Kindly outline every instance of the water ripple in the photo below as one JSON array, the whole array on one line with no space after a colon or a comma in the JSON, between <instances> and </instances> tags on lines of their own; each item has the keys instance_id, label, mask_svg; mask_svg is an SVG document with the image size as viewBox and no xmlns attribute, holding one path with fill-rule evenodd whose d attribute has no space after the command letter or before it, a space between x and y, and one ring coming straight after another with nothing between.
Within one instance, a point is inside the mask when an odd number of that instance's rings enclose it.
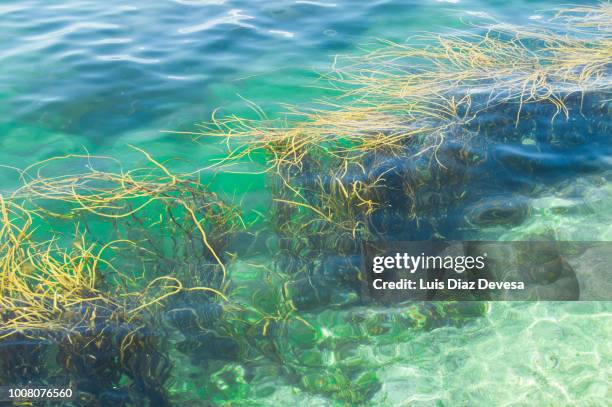
<instances>
[{"instance_id":1,"label":"water ripple","mask_svg":"<svg viewBox=\"0 0 612 407\"><path fill-rule=\"evenodd\" d=\"M208 30L214 27L225 24L231 24L243 27L250 28L256 28L252 25L242 22L253 19L254 17L248 15L242 14L242 10L238 9L233 9L228 11L226 15L212 19L200 24L179 29L178 32L182 34L188 34L195 33L203 31Z\"/></svg>"},{"instance_id":2,"label":"water ripple","mask_svg":"<svg viewBox=\"0 0 612 407\"><path fill-rule=\"evenodd\" d=\"M110 55L98 56L97 59L104 61L125 61L137 63L142 64L155 64L161 61L158 59L153 59L141 58L130 55L124 54L118 55Z\"/></svg>"},{"instance_id":3,"label":"water ripple","mask_svg":"<svg viewBox=\"0 0 612 407\"><path fill-rule=\"evenodd\" d=\"M120 28L120 26L115 24L102 23L90 22L85 23L83 22L69 24L68 26L55 31L49 32L43 34L26 37L25 36L24 40L29 41L38 41L54 39L65 35L83 31L98 30L115 30Z\"/></svg>"}]
</instances>

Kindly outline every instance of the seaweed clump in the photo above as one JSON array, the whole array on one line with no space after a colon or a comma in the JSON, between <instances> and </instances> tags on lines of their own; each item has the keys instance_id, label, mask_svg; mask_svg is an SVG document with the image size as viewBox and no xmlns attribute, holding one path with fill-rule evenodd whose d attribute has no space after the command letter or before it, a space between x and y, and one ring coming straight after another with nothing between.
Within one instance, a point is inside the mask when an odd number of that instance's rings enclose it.
<instances>
[{"instance_id":1,"label":"seaweed clump","mask_svg":"<svg viewBox=\"0 0 612 407\"><path fill-rule=\"evenodd\" d=\"M387 42L365 54L336 58L332 71L322 77L340 96L308 109L291 108L289 113L299 119L274 121L269 119L215 118L208 130L196 134L200 137L222 137L231 148L220 169L264 153L273 195L272 228L277 236L277 268L296 277L298 307L305 309L344 301L332 298L326 287L344 286L358 293L361 245L363 241L418 240L467 240L484 227L513 227L523 222L529 214L529 199L539 193L539 186L602 167L609 149L611 32L609 3L594 7L579 7L560 11L551 19L554 29L498 24L475 28L477 34L423 36L403 45ZM592 160L583 159L595 154Z\"/></svg>"},{"instance_id":2,"label":"seaweed clump","mask_svg":"<svg viewBox=\"0 0 612 407\"><path fill-rule=\"evenodd\" d=\"M168 320L187 337L193 334L189 326L176 318L176 309L185 307L186 302L215 304L222 310L228 286L225 249L235 220L234 213L196 179L183 179L172 174L145 152L154 168L122 172L101 171L94 168L96 157L86 156L61 157L29 167L20 174L25 185L7 199L0 199L2 220L0 240L0 262L2 272L0 282L0 348L7 356L2 374L2 383L65 386L69 383L75 393L74 404L82 406L171 406L168 386L172 376L171 341L176 339L175 331L167 328ZM65 163L68 159L88 160L87 170L81 173L56 176L43 175L51 163ZM75 226L73 235L53 231L67 224ZM169 319L163 319L162 307L170 308ZM16 353L26 348L33 351Z\"/></svg>"},{"instance_id":3,"label":"seaweed clump","mask_svg":"<svg viewBox=\"0 0 612 407\"><path fill-rule=\"evenodd\" d=\"M79 405L128 405L149 400L152 405L167 405L166 398L159 390L167 378L168 361L156 351L157 339L146 334L144 314L131 312L129 303L116 299L103 289L104 285L95 282L99 264L104 262L91 246L85 246L84 240L76 241L72 250L62 250L54 241L38 242L32 240L31 214L16 204L2 200L3 217L2 250L2 321L0 342L4 352L12 355L3 360L12 363L19 362L3 370L3 382L12 384L57 386L69 384L78 392ZM130 378L129 390L119 383L123 374ZM136 359L147 364L148 369L141 370ZM51 355L55 355L55 364L44 363ZM16 353L30 346L33 352ZM46 369L43 375L39 369Z\"/></svg>"}]
</instances>

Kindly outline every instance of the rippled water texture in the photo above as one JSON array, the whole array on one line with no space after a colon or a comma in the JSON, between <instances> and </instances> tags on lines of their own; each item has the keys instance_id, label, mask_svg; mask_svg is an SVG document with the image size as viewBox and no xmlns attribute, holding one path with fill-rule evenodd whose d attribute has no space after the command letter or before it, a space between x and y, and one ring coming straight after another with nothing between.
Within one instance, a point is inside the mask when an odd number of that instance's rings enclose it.
<instances>
[{"instance_id":1,"label":"rippled water texture","mask_svg":"<svg viewBox=\"0 0 612 407\"><path fill-rule=\"evenodd\" d=\"M538 8L550 7L550 2L540 1L493 2L475 1L374 1L194 1L124 2L70 1L59 3L8 0L0 6L2 25L0 61L0 89L4 159L12 162L10 155L29 151L28 143L36 143L36 158L77 150L83 145L93 150L104 151L121 141L152 141L160 138L159 129L189 129L194 122L208 120L213 109L223 107L235 112L246 109L238 94L269 109L281 102L298 102L318 96L322 90L305 87L313 84L315 70L323 71L329 68L333 55L353 51L359 46L380 38L402 40L419 31L443 32L461 26L461 20L497 18L512 22L525 22L538 17Z\"/></svg>"},{"instance_id":2,"label":"rippled water texture","mask_svg":"<svg viewBox=\"0 0 612 407\"><path fill-rule=\"evenodd\" d=\"M283 1L269 0L47 1L5 0L0 3L0 165L0 191L11 191L18 182L14 170L53 156L85 152L116 157L125 163L143 159L140 154L126 147L128 143L142 147L173 168L203 168L223 153L220 147L204 140L195 145L189 136L164 131L197 131L196 123L209 121L215 109L253 117L248 101L254 102L272 116L282 110L281 103L304 104L335 93L317 81L320 72L328 71L336 54L351 54L381 38L402 41L424 31L442 34L471 29L470 23L540 24L546 9L561 5L552 1L417 0L411 1L305 0ZM398 331L380 335L376 329L387 329L385 317L363 317L368 330L359 341L349 340L358 328L343 320L350 311L323 311L306 316L320 326L331 346L318 348L320 358L331 366L342 351L348 360L377 375L381 386L368 386L366 376L359 376L371 393L367 404L398 406L606 406L612 398L610 383L612 360L612 307L607 302L547 303L497 303L490 304L487 315L461 327L445 327L407 335ZM472 223L470 238L512 240L551 232L560 240L612 240L611 149L606 134L597 134L597 140L567 152L537 150L529 137L520 145L492 144L489 153L508 170L489 183L503 186L456 216ZM343 405L338 401L298 385L271 366L258 366L256 376L238 363L229 363L216 377L212 391L205 363L174 350L171 356L176 366L169 392L186 405L207 405L203 400L240 405ZM264 175L218 174L213 188L241 199L248 220L250 208L263 212L271 205ZM517 214L512 210L505 224L488 223L491 205L501 201L529 208ZM239 283L253 284L249 260L239 260L231 271ZM525 176L526 167L538 176ZM213 176L209 170L202 170L203 177Z\"/></svg>"}]
</instances>

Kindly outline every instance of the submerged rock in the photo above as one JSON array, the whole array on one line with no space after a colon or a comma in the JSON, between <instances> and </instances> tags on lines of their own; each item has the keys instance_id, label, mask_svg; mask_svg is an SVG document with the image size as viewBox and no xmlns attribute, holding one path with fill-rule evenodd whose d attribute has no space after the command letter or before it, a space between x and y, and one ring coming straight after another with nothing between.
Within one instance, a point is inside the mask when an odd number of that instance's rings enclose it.
<instances>
[{"instance_id":1,"label":"submerged rock","mask_svg":"<svg viewBox=\"0 0 612 407\"><path fill-rule=\"evenodd\" d=\"M469 225L486 227L491 226L511 226L521 224L529 215L530 211L530 207L527 200L523 198L505 198L500 197L483 200L467 208L466 221Z\"/></svg>"}]
</instances>

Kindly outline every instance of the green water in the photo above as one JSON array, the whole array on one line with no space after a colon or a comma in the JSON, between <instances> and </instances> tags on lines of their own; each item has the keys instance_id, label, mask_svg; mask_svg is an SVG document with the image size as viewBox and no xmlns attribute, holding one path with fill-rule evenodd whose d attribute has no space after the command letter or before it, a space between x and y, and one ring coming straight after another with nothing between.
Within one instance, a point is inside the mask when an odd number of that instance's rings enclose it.
<instances>
[{"instance_id":1,"label":"green water","mask_svg":"<svg viewBox=\"0 0 612 407\"><path fill-rule=\"evenodd\" d=\"M211 161L223 157L225 149L212 141L174 132L198 131L197 124L208 122L214 112L257 117L245 101L253 102L273 118L284 112L283 103L308 106L318 99L337 95L317 79L328 70L336 54L355 54L383 39L401 41L423 32L443 34L474 30L470 23L546 24L548 10L561 5L552 1L354 1L350 0L312 1L178 0L154 2L100 2L77 0L62 3L7 0L0 5L0 188L7 195L19 184L16 169L55 156L86 153L116 157L126 169L136 167L147 161L127 145L140 146L173 170L199 173L225 199L240 203L246 221L264 222L271 200L267 176L208 170ZM175 405L296 405L319 406L355 404L402 406L606 406L612 398L610 379L612 360L612 307L610 302L548 302L514 303L492 302L482 316L467 318L459 324L426 329L401 328L395 309L357 305L317 310L300 314L316 329L316 340L297 328L278 340L287 341L285 361L272 358L207 360L182 353L173 344L170 354L174 367L167 389ZM612 193L609 174L610 150L592 147L590 152L573 160L595 162L595 170L585 174L567 174L541 186L530 205L529 215L515 227L484 227L478 230L477 239L510 240L553 231L559 240L612 240ZM270 265L270 256L243 251L229 269L239 301L250 301L255 290L261 288L257 266ZM83 169L82 160L48 170L51 175ZM551 156L542 159L561 175L565 157ZM283 370L283 363L306 364L313 360L312 368L294 369L294 377ZM352 374L350 383L341 384L335 375L337 365ZM358 401L338 394L339 389L369 395ZM321 379L334 389L327 392L309 382ZM181 342L181 334L174 331L169 341ZM250 162L244 169L262 168ZM366 315L356 323L354 315Z\"/></svg>"}]
</instances>

